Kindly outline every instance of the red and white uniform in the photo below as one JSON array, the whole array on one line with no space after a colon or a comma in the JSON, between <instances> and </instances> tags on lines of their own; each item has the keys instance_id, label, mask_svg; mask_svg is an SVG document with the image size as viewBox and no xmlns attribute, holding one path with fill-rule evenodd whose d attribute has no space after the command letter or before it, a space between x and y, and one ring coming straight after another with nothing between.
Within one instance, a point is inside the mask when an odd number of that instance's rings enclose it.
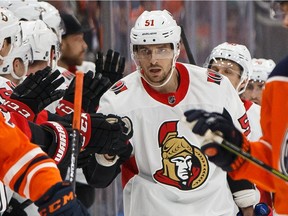
<instances>
[{"instance_id":1,"label":"red and white uniform","mask_svg":"<svg viewBox=\"0 0 288 216\"><path fill-rule=\"evenodd\" d=\"M124 187L124 216L159 215L176 215L227 216L236 215L238 211L226 180L226 173L209 161L200 150L200 138L191 132L190 128L181 120L185 111L191 109L201 109L223 113L224 108L228 111L237 127L242 131L249 130L249 124L245 110L239 97L227 78L218 75L212 71L208 73L206 69L191 65L177 63L176 67L179 73L180 84L176 92L167 94L161 94L152 89L140 76L139 72L134 72L116 83L103 96L100 101L99 112L106 114L112 113L121 116L128 116L133 122L134 135L131 141L133 148L132 158L122 166L122 179Z\"/></svg>"}]
</instances>

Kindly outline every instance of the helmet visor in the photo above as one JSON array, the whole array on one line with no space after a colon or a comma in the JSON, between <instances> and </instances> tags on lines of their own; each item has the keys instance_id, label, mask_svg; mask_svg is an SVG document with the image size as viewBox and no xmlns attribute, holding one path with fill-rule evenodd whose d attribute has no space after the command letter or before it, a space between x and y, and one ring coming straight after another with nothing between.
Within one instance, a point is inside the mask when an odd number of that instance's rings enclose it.
<instances>
[{"instance_id":1,"label":"helmet visor","mask_svg":"<svg viewBox=\"0 0 288 216\"><path fill-rule=\"evenodd\" d=\"M156 59L172 59L173 57L174 52L172 48L170 47L165 47L159 46L161 47L156 47L150 48L152 47L138 45L138 48L134 51L134 55L136 59L141 60L147 59L146 60L153 58Z\"/></svg>"},{"instance_id":2,"label":"helmet visor","mask_svg":"<svg viewBox=\"0 0 288 216\"><path fill-rule=\"evenodd\" d=\"M232 61L224 59L213 59L211 63L210 63L208 68L209 68L224 75L228 76L233 74L237 74L240 78L242 72L240 67L239 64L236 63Z\"/></svg>"}]
</instances>

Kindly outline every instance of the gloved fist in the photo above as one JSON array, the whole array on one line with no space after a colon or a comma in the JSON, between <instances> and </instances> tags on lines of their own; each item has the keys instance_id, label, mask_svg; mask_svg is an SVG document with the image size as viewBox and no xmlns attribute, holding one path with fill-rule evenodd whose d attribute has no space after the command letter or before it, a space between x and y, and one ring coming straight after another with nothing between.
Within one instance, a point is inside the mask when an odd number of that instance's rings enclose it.
<instances>
[{"instance_id":1,"label":"gloved fist","mask_svg":"<svg viewBox=\"0 0 288 216\"><path fill-rule=\"evenodd\" d=\"M36 115L47 106L51 103L61 98L64 94L64 90L56 90L64 81L64 77L58 78L60 74L58 70L52 73L51 72L51 68L47 67L45 69L37 71L35 74L31 74L20 84L16 87L10 97L3 104L4 108L9 111L17 112L27 118L28 120L33 121Z\"/></svg>"},{"instance_id":2,"label":"gloved fist","mask_svg":"<svg viewBox=\"0 0 288 216\"><path fill-rule=\"evenodd\" d=\"M125 69L125 57L120 56L120 54L110 49L107 52L105 60L103 58L103 54L102 52L98 52L96 58L96 63L95 61L96 69L96 73L100 73L103 74L104 77L108 77L113 85L115 83L123 77L123 73Z\"/></svg>"},{"instance_id":3,"label":"gloved fist","mask_svg":"<svg viewBox=\"0 0 288 216\"><path fill-rule=\"evenodd\" d=\"M105 154L114 155L121 155L122 153L127 151L128 145L127 146L128 140L133 136L133 129L131 120L127 117L121 118L118 116L110 114L108 116L99 113L91 114L84 113L86 114L82 114L81 123L81 128L80 132L83 136L85 143L83 147L87 151L91 153Z\"/></svg>"},{"instance_id":4,"label":"gloved fist","mask_svg":"<svg viewBox=\"0 0 288 216\"><path fill-rule=\"evenodd\" d=\"M52 187L40 198L34 202L37 207L38 205L38 212L39 212L41 216L58 216L87 216L89 215L87 211L83 205L76 197L69 182L61 182L56 184Z\"/></svg>"},{"instance_id":5,"label":"gloved fist","mask_svg":"<svg viewBox=\"0 0 288 216\"><path fill-rule=\"evenodd\" d=\"M104 77L103 77L101 73L96 73L94 77L93 78L94 73L92 71L88 71L84 76L83 84L82 101L82 109L83 111L88 113L93 112L95 112L97 107L98 107L100 98L108 89L111 85L111 84L108 78ZM66 90L62 100L59 103L59 104L56 109L57 114L61 115L62 116L72 113L74 109L74 105L75 85L75 78L74 78Z\"/></svg>"},{"instance_id":6,"label":"gloved fist","mask_svg":"<svg viewBox=\"0 0 288 216\"><path fill-rule=\"evenodd\" d=\"M245 151L249 151L249 146L246 145L247 142L244 142L244 138L241 132L237 130L233 124L232 120L230 116L225 116L219 113L209 113L203 110L189 110L184 113L187 122L196 122L192 129L192 132L201 136L204 136L205 141L206 142L202 143L201 150L208 156L209 160L226 171L231 171L240 167L244 161L243 157L239 157L224 148L220 145L221 143L217 142L217 137L222 137L229 142L241 148Z\"/></svg>"}]
</instances>

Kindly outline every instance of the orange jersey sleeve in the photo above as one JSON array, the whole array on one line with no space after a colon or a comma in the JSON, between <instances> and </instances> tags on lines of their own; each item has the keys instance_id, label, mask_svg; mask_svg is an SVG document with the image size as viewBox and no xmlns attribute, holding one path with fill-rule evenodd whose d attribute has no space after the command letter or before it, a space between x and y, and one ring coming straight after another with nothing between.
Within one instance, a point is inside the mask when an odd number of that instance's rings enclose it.
<instances>
[{"instance_id":1,"label":"orange jersey sleeve","mask_svg":"<svg viewBox=\"0 0 288 216\"><path fill-rule=\"evenodd\" d=\"M284 62L281 63L282 67L274 73L272 72L271 76L266 83L262 101L261 112L261 124L263 135L259 141L250 143L251 155L267 164L275 169L279 170L287 175L288 169L288 101L288 58L286 58ZM261 168L246 161L243 166L239 170L229 173L233 178L239 179L244 178L252 181L264 189L275 193L274 206L278 214L288 214L288 206L287 202L288 196L288 183L273 175ZM287 67L283 67L285 64Z\"/></svg>"},{"instance_id":2,"label":"orange jersey sleeve","mask_svg":"<svg viewBox=\"0 0 288 216\"><path fill-rule=\"evenodd\" d=\"M14 191L25 197L34 201L44 194L49 188L57 183L62 181L59 171L54 161L47 156L38 146L31 143L26 135L12 123L5 120L2 114L0 114L0 153L0 180Z\"/></svg>"}]
</instances>

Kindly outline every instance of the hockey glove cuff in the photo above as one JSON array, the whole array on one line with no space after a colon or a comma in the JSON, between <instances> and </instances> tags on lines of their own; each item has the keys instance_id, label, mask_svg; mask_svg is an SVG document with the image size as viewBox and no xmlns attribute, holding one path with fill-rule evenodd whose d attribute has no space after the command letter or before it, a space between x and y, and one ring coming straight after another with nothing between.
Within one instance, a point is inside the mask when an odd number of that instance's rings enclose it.
<instances>
[{"instance_id":1,"label":"hockey glove cuff","mask_svg":"<svg viewBox=\"0 0 288 216\"><path fill-rule=\"evenodd\" d=\"M87 216L89 215L86 209L85 208L77 198L72 189L72 187L70 183L66 182L60 182L55 185L46 192L41 198L36 201L35 200L35 205L39 207L38 210L41 216L59 215L64 216Z\"/></svg>"}]
</instances>

